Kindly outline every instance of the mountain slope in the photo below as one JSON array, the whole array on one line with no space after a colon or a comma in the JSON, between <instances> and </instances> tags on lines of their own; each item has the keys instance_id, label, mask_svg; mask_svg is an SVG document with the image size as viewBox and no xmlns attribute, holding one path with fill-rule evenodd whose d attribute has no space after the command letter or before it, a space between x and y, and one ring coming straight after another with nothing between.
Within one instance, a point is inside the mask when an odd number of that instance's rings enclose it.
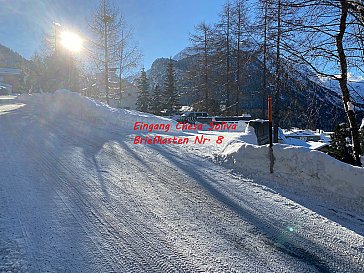
<instances>
[{"instance_id":1,"label":"mountain slope","mask_svg":"<svg viewBox=\"0 0 364 273\"><path fill-rule=\"evenodd\" d=\"M20 68L25 62L26 64L27 60L17 53L7 47L4 46L0 44L0 67L3 67Z\"/></svg>"},{"instance_id":2,"label":"mountain slope","mask_svg":"<svg viewBox=\"0 0 364 273\"><path fill-rule=\"evenodd\" d=\"M328 130L332 130L337 123L345 122L345 114L343 110L340 93L327 87L327 86L312 79L312 75L307 73L303 68L292 68L287 66L282 77L282 90L281 105L282 127L292 127L290 126L317 128ZM241 92L240 106L243 111L251 113L255 117L262 118L262 96L261 96L263 72L262 63L257 57L255 52L247 52L242 52L242 59L245 59L247 68L245 74L242 75L243 83L240 88ZM181 97L181 103L190 105L199 99L199 95L194 87L191 72L193 68L193 64L196 60L196 56L186 49L177 54L173 61L176 72L176 87ZM166 69L169 59L163 58L159 58L153 63L151 68L147 73L152 86L157 84L162 86L166 75ZM224 103L225 95L225 91L223 85L215 84L221 76L223 69L217 66L213 68L211 75L211 93L220 103ZM274 76L273 71L268 75L268 86L274 87ZM363 112L358 111L358 118L362 118ZM269 94L274 90L271 88L268 92ZM232 90L233 94L236 90Z\"/></svg>"},{"instance_id":3,"label":"mountain slope","mask_svg":"<svg viewBox=\"0 0 364 273\"><path fill-rule=\"evenodd\" d=\"M350 91L352 98L357 105L364 109L364 79L360 78L352 77L349 73L348 82L348 87ZM324 78L320 78L322 85L334 91L340 95L338 96L341 96L341 92L338 81L336 80L331 79L323 77Z\"/></svg>"}]
</instances>

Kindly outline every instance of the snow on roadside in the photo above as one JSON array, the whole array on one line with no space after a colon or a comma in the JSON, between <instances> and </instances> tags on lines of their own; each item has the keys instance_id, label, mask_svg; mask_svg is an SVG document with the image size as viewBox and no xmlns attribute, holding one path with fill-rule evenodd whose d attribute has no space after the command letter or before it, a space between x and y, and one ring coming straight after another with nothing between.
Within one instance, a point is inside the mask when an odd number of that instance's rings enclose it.
<instances>
[{"instance_id":1,"label":"snow on roadside","mask_svg":"<svg viewBox=\"0 0 364 273\"><path fill-rule=\"evenodd\" d=\"M354 210L364 207L364 168L352 166L337 160L321 152L316 151L303 147L292 146L280 144L274 145L274 155L275 159L274 168L274 174L270 174L269 169L269 148L267 145L263 146L258 146L242 142L237 142L226 146L224 150L217 156L217 160L228 167L247 173L257 174L258 176L275 181L278 185L288 187L293 191L297 191L308 194L313 197L318 197L323 201L327 201L347 209Z\"/></svg>"},{"instance_id":2,"label":"snow on roadside","mask_svg":"<svg viewBox=\"0 0 364 273\"><path fill-rule=\"evenodd\" d=\"M25 103L30 103L28 102L36 103L39 108L38 110L53 113L62 113L68 116L75 117L82 120L94 123L110 124L118 126L118 128L133 130L134 123L137 121L157 124L171 124L176 122L170 119L155 116L155 115L132 110L118 109L113 108L103 103L85 97L77 93L66 90L58 90L53 94L44 94L22 95L18 96L18 101ZM171 132L175 131L175 126L171 126Z\"/></svg>"},{"instance_id":3,"label":"snow on roadside","mask_svg":"<svg viewBox=\"0 0 364 273\"><path fill-rule=\"evenodd\" d=\"M246 131L246 124L240 120L235 131L228 130L208 131L209 125L202 123L202 130L177 130L176 127L177 122L171 119L133 110L119 109L113 108L105 104L83 96L77 93L66 90L59 90L54 93L33 94L31 95L25 94L18 96L18 102L28 104L41 114L47 113L47 118L62 116L66 116L73 119L76 118L94 124L114 125L115 128L123 130L126 134L148 134L149 136L162 135L169 137L175 135L186 137L192 141L198 135L204 134L212 139L211 145L189 145L184 148L201 156L206 157L211 157L222 150L224 146L232 140L238 138L245 130L245 138L249 138L250 143L256 143L254 129ZM134 130L134 125L136 121L145 123L149 125L156 124L170 124L168 132L161 130L154 130L151 132ZM217 145L216 141L219 135L224 136L223 145Z\"/></svg>"}]
</instances>

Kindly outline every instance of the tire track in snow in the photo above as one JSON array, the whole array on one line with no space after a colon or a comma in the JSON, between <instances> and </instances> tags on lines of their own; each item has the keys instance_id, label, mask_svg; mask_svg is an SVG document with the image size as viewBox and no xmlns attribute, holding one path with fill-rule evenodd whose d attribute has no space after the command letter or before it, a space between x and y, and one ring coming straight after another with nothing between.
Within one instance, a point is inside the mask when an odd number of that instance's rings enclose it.
<instances>
[{"instance_id":1,"label":"tire track in snow","mask_svg":"<svg viewBox=\"0 0 364 273\"><path fill-rule=\"evenodd\" d=\"M84 224L86 229L94 227L94 220L99 220L101 225L100 230L109 236L110 236L110 243L113 243L113 237L116 241L122 234L121 230L124 225L128 226L128 221L133 221L134 220L132 216L134 212L127 203L133 201L132 204L142 210L142 214L147 215L152 222L149 226L141 227L140 231L145 230L164 219L159 217L161 213L157 213L154 221L149 214L152 211L145 208L145 203L134 198L126 198L130 191L125 190L116 183L116 177L120 174L115 171L102 173L101 175L109 185L119 189L114 194L122 194L127 200L123 203L108 203L104 198L100 191L100 187L97 187L97 182L94 177L90 177L90 183L78 184L73 185L67 178L78 178L83 174L77 172L82 169L77 169L76 166L77 160L74 158L70 158L70 162L62 162L58 165L60 178L55 175L53 177L57 182L57 187L60 191L59 194L65 199L61 200L65 203L65 205L69 203L69 199L76 200L81 199L75 204L76 210L76 214L72 217L76 218ZM150 170L143 176L138 176L147 180L150 175L149 181L144 181L155 185L159 185L156 182L167 187L172 191L175 191L175 197L179 194L186 198L186 202L190 202L199 201L207 207L207 205L212 205L215 210L218 207L227 211L233 210L234 204L226 200L221 200L221 196L214 196L214 192L211 193L204 185L196 186L196 182L199 178L199 176L182 183L177 183L177 180L170 178L174 174L178 175L181 170L181 167L177 170L171 170L171 163L164 165L163 164L162 156L155 162L148 162L153 154L143 155L143 152L151 152L152 148L144 148L137 149L136 154L147 163L145 166L149 166ZM57 125L55 130L51 127L55 124L50 125L46 124L47 128L43 128L46 136L48 131L57 130L56 136L65 135L62 139L61 143L67 143L71 146L78 143L72 140L68 137L74 136L82 140L82 147L86 147L84 143L89 143L89 147L98 147L99 145L98 141L93 141L89 139L90 142L87 142L87 136L85 140L85 135L77 136L77 134L81 131L76 127ZM281 246L273 244L271 246L272 249L280 249L282 253L287 252L286 254L291 256L297 253L295 259L299 260L303 258L308 260L311 259L315 259L315 257L309 257L311 251L305 252L306 245L300 242L299 245L305 248L294 248L296 244L291 244L293 245L291 249L287 249L286 245ZM133 270L138 271L145 269L156 270L169 269L164 267L163 261L155 259L155 256L149 254L149 260L146 260L142 261L133 267L129 265ZM42 158L44 164L48 164L48 168L55 166L55 158L60 159L59 153L55 153L55 150L51 150L37 156ZM115 247L117 251L113 249L112 253L116 254L111 258L114 262L118 263L119 248L126 247L132 248L136 246L138 249L143 246L143 242L148 241L149 235L143 238L138 239L138 245L137 243L125 246L120 244ZM130 169L138 172L145 171L141 166L141 162L138 161L133 154L129 153L132 163ZM247 209L251 206L254 207L254 202L261 200L262 196L254 195L244 199L244 201L252 202L242 206ZM110 145L106 145L102 150L104 157L117 157ZM268 226L274 226L278 234L282 231L282 224L278 224L270 219L267 219ZM163 231L173 231L177 233L173 236L184 236L183 232L178 230L179 229L172 225ZM347 255L351 255L353 252L348 251L347 247L343 247L343 249L335 250L338 254ZM138 227L135 222L132 233L127 234L127 236L139 236ZM220 271L234 271L230 265L224 265L223 264L219 267ZM320 243L328 249L331 245L333 249L338 246L332 245L332 240L328 240L328 243L321 241ZM341 269L332 267L332 270L338 272L347 272L352 271L355 269L345 268ZM102 241L97 243L101 248L101 249L109 247L109 242ZM207 180L211 177L206 171L201 172L200 178L203 178ZM103 201L102 206L106 206L102 210L91 201ZM257 217L263 218L267 216L263 212L259 210L255 212ZM42 172L45 178L49 178L49 170L43 167ZM125 210L124 214L125 220L121 223L116 215L120 215L123 211ZM230 192L226 195L233 200L240 200L235 195ZM41 144L38 139L37 141L33 142L34 147L42 148ZM312 231L306 234L301 232L299 235L308 239L308 236L312 235ZM155 267L148 266L143 264L146 261L147 263L154 260ZM92 235L90 232L89 236L96 238L101 237L96 231ZM190 168L191 166L182 162L180 162L185 169ZM132 252L128 257L138 256L140 253ZM157 246L152 249L148 249L148 251L165 246L157 243ZM122 268L128 265L122 264L115 266L115 268ZM75 208L71 206L66 209L73 213ZM342 243L337 241L338 244L343 244L348 241L345 236ZM152 172L151 169L157 169L158 167L159 173ZM264 232L267 231L267 227L260 227ZM216 172L220 172L220 170L218 167L212 171ZM58 131L66 128L67 131L59 132ZM92 160L88 160L91 166L93 164ZM327 260L332 257L328 256L323 259ZM122 146L120 151L126 151ZM180 173L179 178L185 178ZM199 192L204 197L198 196ZM184 200L181 196L180 203ZM107 255L107 251L101 250ZM153 155L158 157L158 153ZM96 140L101 137L98 135ZM227 179L232 178L229 175ZM142 193L136 191L139 195ZM183 207L184 203L179 205ZM152 240L150 244L155 243ZM219 205L221 202L224 206ZM320 230L321 233L326 231ZM143 185L147 185L147 183L143 183ZM83 188L75 188L79 186ZM236 202L241 206L240 202ZM115 228L111 226L115 224ZM310 251L310 246L307 247ZM268 233L271 237L273 235ZM172 216L176 216L174 213ZM118 132L115 133L117 136ZM201 190L202 188L206 190ZM229 216L228 214L225 218ZM325 268L320 269L325 270Z\"/></svg>"},{"instance_id":2,"label":"tire track in snow","mask_svg":"<svg viewBox=\"0 0 364 273\"><path fill-rule=\"evenodd\" d=\"M49 158L57 158L56 156L48 151L48 154L43 154L38 160L51 171L49 172L45 171L44 174L47 180L52 177L52 182L56 183L58 193L59 196L65 196L75 202L76 207L72 207L68 206L66 201L61 197L61 200L72 214L78 223L86 233L98 250L106 264L111 270L113 272L118 272L126 268L132 271L138 271L143 268L136 262L130 263L126 266L121 258L126 256L131 257L132 256L125 247L120 245L120 238L116 237L111 231L112 225L104 220L106 216L105 214L101 215L97 212L98 209L93 206L89 201L88 203L81 192L76 188L68 185L69 181L57 174L64 171L51 164ZM106 235L113 236L110 238L106 238ZM123 249L124 253L120 253L120 249ZM87 218L88 223L85 222ZM99 241L101 235L102 239ZM106 250L112 250L111 252Z\"/></svg>"},{"instance_id":3,"label":"tire track in snow","mask_svg":"<svg viewBox=\"0 0 364 273\"><path fill-rule=\"evenodd\" d=\"M128 164L132 165L137 171L133 172L136 173L141 174L145 171L140 167L137 163L134 163L135 160L132 155L129 157L128 158ZM94 141L92 141L88 138L81 134L82 135L78 135L79 138L82 139L82 143L88 143L92 146L100 146ZM198 197L198 195L192 191L189 191L190 195ZM180 191L177 189L180 188L177 183L174 185L179 187L178 188L174 190ZM167 182L167 178L163 179L163 182ZM72 130L72 134L75 134L75 132L76 131ZM158 180L162 179L161 178L159 175ZM169 182L171 180L170 177L168 178ZM143 205L138 206L142 208L143 208ZM181 252L177 255L181 256ZM153 175L152 172L151 174L147 174L149 175ZM68 135L69 132L65 133ZM176 232L177 232L177 230L173 230ZM113 181L112 179L109 181ZM130 166L129 167L130 169Z\"/></svg>"},{"instance_id":4,"label":"tire track in snow","mask_svg":"<svg viewBox=\"0 0 364 273\"><path fill-rule=\"evenodd\" d=\"M78 138L79 136L82 140L82 143L85 143L90 142L90 145L93 146L98 146L98 144L93 141L91 141L86 137L83 135L79 135ZM134 160L132 156L131 158L128 158L128 163L130 163L134 166L139 168L137 170L137 173L143 173L143 169L142 169L136 164L132 164L131 162L131 160ZM69 135L71 132L62 132L66 134L64 135ZM73 130L72 129L72 134L75 134L75 131ZM178 232L178 230L175 230L173 231ZM193 191L190 191L190 193L193 193ZM158 181L160 178L161 177L158 177ZM199 195L193 194L196 196L198 196ZM171 180L169 177L168 180ZM95 137L94 135L93 138ZM61 131L63 131L62 129ZM176 190L175 188L174 190ZM179 255L181 255L180 253ZM166 182L166 179L165 180ZM176 185L177 187L177 184Z\"/></svg>"},{"instance_id":5,"label":"tire track in snow","mask_svg":"<svg viewBox=\"0 0 364 273\"><path fill-rule=\"evenodd\" d=\"M293 232L284 227L284 223L269 220L269 217L266 217L267 209L262 211L254 210L255 219L265 219L261 222L253 220L262 233L266 235L269 240L267 242L279 250L297 259L304 261L309 265L313 265L321 272L354 272L360 272L364 265L363 255L361 255L347 244L350 240L353 234L344 233L340 232L346 239L341 241L342 248L337 246L333 237L327 237L328 240L322 240L322 237L318 236L321 240L316 243L311 236L316 234L309 229L308 232L296 230ZM243 208L248 208L250 200L243 197L244 204L238 202L239 198L234 191L226 194L222 201L229 207L238 212ZM282 237L281 234L289 235L289 240L285 243L276 242L276 239ZM256 207L256 204L262 203L262 197L257 198L253 195L248 198L256 198L256 202L251 203L252 207ZM308 209L296 204L294 208L299 208L299 215ZM187 165L185 159L178 161L183 165ZM202 170L204 176L208 175L208 171ZM335 224L338 233L340 230L339 225ZM263 197L268 200L270 199L269 194ZM326 230L322 230L321 234L325 234ZM362 236L359 240L363 241ZM357 238L361 237L355 234ZM224 200L226 196L228 199ZM288 223L291 221L284 221Z\"/></svg>"},{"instance_id":6,"label":"tire track in snow","mask_svg":"<svg viewBox=\"0 0 364 273\"><path fill-rule=\"evenodd\" d=\"M130 164L134 167L136 167L139 173L142 173L144 171L140 166L140 164L135 164L131 163L131 160L135 161L134 155L133 157L132 155L128 157L128 164ZM158 177L159 181L162 177L164 181L165 182L172 184L174 183L173 180L171 181L170 177L163 177L164 176L160 174L161 173L163 174L163 171L159 173L159 174ZM84 138L82 142L83 143L88 141L91 145L95 145L96 146L98 144L93 144L93 141L91 141L86 138ZM84 136L79 135L80 138L82 139ZM190 191L190 193L192 192L194 191ZM174 185L177 186L177 184ZM159 164L158 166L160 167ZM179 186L178 187L179 189Z\"/></svg>"},{"instance_id":7,"label":"tire track in snow","mask_svg":"<svg viewBox=\"0 0 364 273\"><path fill-rule=\"evenodd\" d=\"M8 206L12 206L12 209L14 209L16 216L17 225L12 227L16 230L20 227L21 237L25 244L26 249L35 249L29 238L28 232L24 224L21 219L21 213L24 209L23 204L18 200L14 199L14 195L12 193L18 192L18 189L16 188L14 183L8 183L13 181L7 181L6 185L4 185L3 189L5 192L5 198L7 199L2 201ZM13 134L10 135L6 138L5 135L10 133L2 129L0 136L4 135L0 138L1 144L0 146L6 160L2 166L8 174L4 176L8 178L14 176L18 171L13 167L19 164L16 159L13 153L15 149L11 149L12 143L8 141L6 142L4 139L11 139L11 137L17 138L21 137L18 131L12 131ZM35 254L31 251L24 254L29 257L33 260L35 260ZM2 118L1 122L8 123L10 119L8 116L4 115ZM39 267L35 264L35 270L39 272ZM26 261L28 267L30 266L29 261ZM22 117L27 118L27 115L22 115ZM10 252L14 251L13 249L9 249ZM11 191L9 193L9 186ZM21 263L23 261L16 261ZM21 206L20 210L18 206ZM12 235L14 235L14 230ZM4 173L1 174L4 175ZM28 271L28 269L25 270Z\"/></svg>"},{"instance_id":8,"label":"tire track in snow","mask_svg":"<svg viewBox=\"0 0 364 273\"><path fill-rule=\"evenodd\" d=\"M148 244L149 248L148 251L143 252L138 256L142 257L148 257L152 253L158 253L153 255L152 259L146 261L142 258L140 263L145 266L148 265L149 267L153 265L155 257L159 259L157 262L157 267L151 269L159 272L161 268L163 272L178 271L177 268L172 268L168 269L169 265L165 264L165 261L171 261L180 263L179 267L183 269L183 271L188 271L188 267L183 264L188 263L184 260L180 259L176 256L168 256L160 252L163 248L158 247L159 242L154 240L153 244ZM145 243L152 238L148 238L138 231L139 227L135 225L132 229L133 233L128 236L129 238L133 238L134 240L131 245L130 242L123 242L125 243L129 243L131 249L136 243L138 246L137 250L141 250L146 247ZM106 227L121 227L110 217L110 214L104 214L100 215L96 212L99 210L93 210L92 213L94 213L98 220L102 219L106 221ZM67 170L71 175L71 177L77 177L77 173L76 173L64 164L61 162L59 162L63 169ZM84 198L80 198L83 194L75 187L70 188L68 194L72 194L71 189L78 191L78 196L83 203L84 201L84 206L88 206ZM44 159L43 163L47 165L47 158L55 158L58 156L50 153L50 157L46 156ZM128 227L129 231L131 226L132 221L127 221ZM97 188L92 188L92 192L97 192ZM115 239L120 239L120 236L115 236ZM137 255L132 255L133 259L135 259ZM136 242L135 238L141 238ZM108 207L111 210L116 209L114 208ZM118 233L117 229L113 232ZM67 184L67 181L62 181L66 184ZM108 203L102 205L108 206ZM95 199L100 198L98 195ZM125 213L124 217L128 217ZM61 176L60 179L64 179ZM90 187L90 184L86 185ZM64 140L67 141L66 137ZM55 129L54 127L51 129ZM84 187L85 185L81 185Z\"/></svg>"},{"instance_id":9,"label":"tire track in snow","mask_svg":"<svg viewBox=\"0 0 364 273\"><path fill-rule=\"evenodd\" d=\"M95 246L100 252L102 256L103 252L98 245L95 240L92 240L92 238L96 238L100 234L94 233L92 237L80 220L80 218L75 216L72 209L69 207L62 197L62 194L57 193L58 196L68 210L74 217L78 223L93 242ZM26 147L30 150L28 152L34 155L34 159L38 159L40 164L39 166L51 168L49 164L49 157L47 158L46 154L38 153L34 154L34 151L42 151L44 147L37 147L37 149L33 150L29 147ZM32 256L33 266L34 267L34 262L39 260L34 254L32 250L36 250L37 248L35 245L30 243L31 240L27 239L27 243L28 247L27 248ZM19 131L24 128L18 127L17 130L13 130L11 136L21 137L21 133L28 133L30 130ZM44 171L43 174L44 181L49 180L49 175L53 171L50 169L46 176ZM29 146L35 144L39 145L34 138L27 143ZM21 223L20 227L21 226L25 234L27 234L27 228L25 224ZM23 208L22 211L25 211L24 208L23 200L19 200L20 204ZM111 269L110 272L117 272L111 268L113 267L107 266L102 269L104 270L108 267ZM41 271L38 265L38 269L34 269L40 273ZM16 163L11 166L16 166L18 162L13 162ZM33 129L36 128L36 124L32 124L34 125ZM17 172L14 169L13 172ZM22 217L18 217L19 220ZM105 262L107 260L105 256ZM25 237L28 238L30 236ZM67 266L67 264L64 265Z\"/></svg>"},{"instance_id":10,"label":"tire track in snow","mask_svg":"<svg viewBox=\"0 0 364 273\"><path fill-rule=\"evenodd\" d=\"M347 260L348 256L347 253L339 251L330 240L322 242L325 249L337 250L331 254L321 251L320 248L314 249L304 241L310 242L311 240L310 235L303 232L296 236L291 236L290 243L288 244L280 244L273 243L272 246L281 251L295 258L302 260L306 260L307 263L315 266L321 271L335 270L338 272L344 272L349 265ZM279 238L281 233L288 233L280 227L283 225L276 225L278 223L266 221L270 227L275 227L267 233L268 237ZM151 160L143 160L153 167L150 169L163 168L163 164L155 165ZM354 262L363 264L363 259L354 255L354 259L350 263ZM139 172L146 171L139 167L141 164L134 164L139 170ZM160 171L158 175L158 180L162 177L164 172ZM267 229L263 226L259 228L266 234ZM335 258L331 255L335 255L338 262L331 264ZM169 176L167 179L169 183L173 183ZM134 159L135 155L131 155L128 159ZM83 141L89 141L86 137ZM264 219L264 214L260 216ZM139 157L143 156L140 152ZM147 148L143 151L149 150ZM296 205L295 208L299 208ZM332 269L328 269L329 266Z\"/></svg>"},{"instance_id":11,"label":"tire track in snow","mask_svg":"<svg viewBox=\"0 0 364 273\"><path fill-rule=\"evenodd\" d=\"M261 231L265 233L270 239L279 238L281 233L291 233L289 242L282 244L273 244L274 247L291 256L314 266L322 272L328 272L334 270L337 272L350 272L355 268L359 271L363 264L363 257L360 257L358 252L351 250L352 254L348 255L347 251L349 250L345 243L351 240L342 241L343 249L338 248L334 241L330 240L324 241L322 246L317 245L316 248L314 244L309 245L308 242L312 242L310 236L313 235L302 231L296 235L283 229L281 224L267 220L264 221L268 224L264 226L260 226ZM224 201L229 207L238 205L236 204ZM257 214L264 220L264 215L259 215L260 213ZM271 227L269 231L267 231L267 227ZM330 251L321 251L325 249ZM181 163L183 166L183 162L179 162ZM184 162L186 162L185 158Z\"/></svg>"}]
</instances>

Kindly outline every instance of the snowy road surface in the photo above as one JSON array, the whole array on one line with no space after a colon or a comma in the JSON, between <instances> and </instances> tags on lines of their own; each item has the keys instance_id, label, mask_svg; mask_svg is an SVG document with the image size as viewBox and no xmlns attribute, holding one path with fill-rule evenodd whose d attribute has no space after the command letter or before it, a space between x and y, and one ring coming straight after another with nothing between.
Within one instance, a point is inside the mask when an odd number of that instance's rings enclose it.
<instances>
[{"instance_id":1,"label":"snowy road surface","mask_svg":"<svg viewBox=\"0 0 364 273\"><path fill-rule=\"evenodd\" d=\"M94 125L57 115L43 115L34 110L31 105L23 105L11 100L0 100L0 272L364 272L364 245L363 234L344 227L264 186L209 161L187 152L185 148L168 145L133 145L131 136L117 128L104 125Z\"/></svg>"}]
</instances>

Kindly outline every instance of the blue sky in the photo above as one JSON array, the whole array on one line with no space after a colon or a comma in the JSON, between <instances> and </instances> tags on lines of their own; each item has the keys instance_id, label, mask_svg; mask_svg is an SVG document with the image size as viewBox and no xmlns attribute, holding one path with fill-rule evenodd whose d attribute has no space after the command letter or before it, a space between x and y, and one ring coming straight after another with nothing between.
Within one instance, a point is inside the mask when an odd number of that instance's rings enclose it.
<instances>
[{"instance_id":1,"label":"blue sky","mask_svg":"<svg viewBox=\"0 0 364 273\"><path fill-rule=\"evenodd\" d=\"M195 25L203 21L211 23L216 21L224 0L114 0L115 4L120 8L128 23L134 28L135 38L144 56L144 64L147 69L156 58L173 56L189 44L188 38L190 32L193 32ZM52 27L52 21L60 22L63 26L75 29L84 34L87 30L87 23L99 0L0 0L0 43L11 48L28 59L40 45L42 33L50 31Z\"/></svg>"}]
</instances>

